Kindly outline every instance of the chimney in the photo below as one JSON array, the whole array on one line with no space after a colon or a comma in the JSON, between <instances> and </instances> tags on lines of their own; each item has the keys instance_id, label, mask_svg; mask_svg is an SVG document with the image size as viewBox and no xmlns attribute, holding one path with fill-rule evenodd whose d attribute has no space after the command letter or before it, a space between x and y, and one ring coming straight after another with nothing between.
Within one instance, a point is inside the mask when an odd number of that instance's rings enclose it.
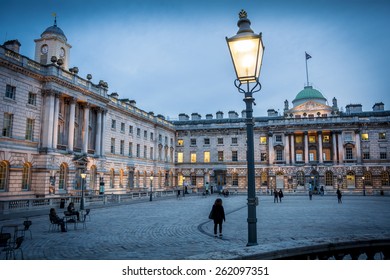
<instances>
[{"instance_id":1,"label":"chimney","mask_svg":"<svg viewBox=\"0 0 390 280\"><path fill-rule=\"evenodd\" d=\"M373 111L384 111L384 103L380 102L381 103L375 103L373 107Z\"/></svg>"},{"instance_id":2,"label":"chimney","mask_svg":"<svg viewBox=\"0 0 390 280\"><path fill-rule=\"evenodd\" d=\"M211 114L206 114L206 119L208 120L213 119L213 115Z\"/></svg>"},{"instance_id":3,"label":"chimney","mask_svg":"<svg viewBox=\"0 0 390 280\"><path fill-rule=\"evenodd\" d=\"M201 115L197 113L192 113L191 116L192 120L200 120L201 119Z\"/></svg>"},{"instance_id":4,"label":"chimney","mask_svg":"<svg viewBox=\"0 0 390 280\"><path fill-rule=\"evenodd\" d=\"M223 119L223 112L222 111L218 111L216 114L216 118L219 119Z\"/></svg>"},{"instance_id":5,"label":"chimney","mask_svg":"<svg viewBox=\"0 0 390 280\"><path fill-rule=\"evenodd\" d=\"M182 113L180 114L179 115L179 121L188 121L189 120L189 116L186 114Z\"/></svg>"},{"instance_id":6,"label":"chimney","mask_svg":"<svg viewBox=\"0 0 390 280\"><path fill-rule=\"evenodd\" d=\"M233 111L229 111L228 114L230 119L234 119L238 118L238 116L237 112Z\"/></svg>"},{"instance_id":7,"label":"chimney","mask_svg":"<svg viewBox=\"0 0 390 280\"><path fill-rule=\"evenodd\" d=\"M7 49L8 49L16 53L19 53L21 44L20 43L18 40L8 40L10 41L6 41L3 46Z\"/></svg>"}]
</instances>

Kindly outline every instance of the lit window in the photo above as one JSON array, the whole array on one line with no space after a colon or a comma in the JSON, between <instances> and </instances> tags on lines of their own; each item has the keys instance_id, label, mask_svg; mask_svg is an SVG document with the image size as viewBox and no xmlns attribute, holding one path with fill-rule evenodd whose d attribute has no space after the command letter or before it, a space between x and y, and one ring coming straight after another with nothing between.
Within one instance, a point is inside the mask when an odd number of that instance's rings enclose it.
<instances>
[{"instance_id":1,"label":"lit window","mask_svg":"<svg viewBox=\"0 0 390 280\"><path fill-rule=\"evenodd\" d=\"M361 136L361 140L364 141L368 141L369 139L368 133L362 133Z\"/></svg>"},{"instance_id":2,"label":"lit window","mask_svg":"<svg viewBox=\"0 0 390 280\"><path fill-rule=\"evenodd\" d=\"M316 136L314 135L309 135L309 143L316 143Z\"/></svg>"},{"instance_id":3,"label":"lit window","mask_svg":"<svg viewBox=\"0 0 390 280\"><path fill-rule=\"evenodd\" d=\"M295 142L298 144L302 143L302 136L295 136Z\"/></svg>"},{"instance_id":4,"label":"lit window","mask_svg":"<svg viewBox=\"0 0 390 280\"><path fill-rule=\"evenodd\" d=\"M384 132L380 132L379 135L379 140L386 140L386 133Z\"/></svg>"},{"instance_id":5,"label":"lit window","mask_svg":"<svg viewBox=\"0 0 390 280\"><path fill-rule=\"evenodd\" d=\"M179 146L183 146L184 144L184 140L182 139L178 139L177 142L178 147Z\"/></svg>"},{"instance_id":6,"label":"lit window","mask_svg":"<svg viewBox=\"0 0 390 280\"><path fill-rule=\"evenodd\" d=\"M211 152L207 151L205 152L204 153L204 162L209 163L210 161L210 153Z\"/></svg>"},{"instance_id":7,"label":"lit window","mask_svg":"<svg viewBox=\"0 0 390 280\"><path fill-rule=\"evenodd\" d=\"M218 161L224 161L224 152L222 151L218 151Z\"/></svg>"},{"instance_id":8,"label":"lit window","mask_svg":"<svg viewBox=\"0 0 390 280\"><path fill-rule=\"evenodd\" d=\"M183 152L178 152L177 155L177 162L179 163L183 163Z\"/></svg>"},{"instance_id":9,"label":"lit window","mask_svg":"<svg viewBox=\"0 0 390 280\"><path fill-rule=\"evenodd\" d=\"M260 144L264 145L267 144L267 137L265 136L261 136L260 139Z\"/></svg>"},{"instance_id":10,"label":"lit window","mask_svg":"<svg viewBox=\"0 0 390 280\"><path fill-rule=\"evenodd\" d=\"M195 152L191 152L190 157L191 159L191 163L196 163L196 153Z\"/></svg>"},{"instance_id":11,"label":"lit window","mask_svg":"<svg viewBox=\"0 0 390 280\"><path fill-rule=\"evenodd\" d=\"M323 142L325 143L329 143L330 142L330 138L329 135L323 135Z\"/></svg>"}]
</instances>

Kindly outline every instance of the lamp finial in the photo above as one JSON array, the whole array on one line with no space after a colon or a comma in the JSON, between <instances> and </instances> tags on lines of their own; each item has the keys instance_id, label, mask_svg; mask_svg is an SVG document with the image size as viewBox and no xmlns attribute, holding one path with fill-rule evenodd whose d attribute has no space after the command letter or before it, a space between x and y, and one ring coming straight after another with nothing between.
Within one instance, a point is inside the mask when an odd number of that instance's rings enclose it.
<instances>
[{"instance_id":1,"label":"lamp finial","mask_svg":"<svg viewBox=\"0 0 390 280\"><path fill-rule=\"evenodd\" d=\"M239 17L240 19L245 18L247 18L247 13L244 9L241 9L240 13L239 11Z\"/></svg>"}]
</instances>

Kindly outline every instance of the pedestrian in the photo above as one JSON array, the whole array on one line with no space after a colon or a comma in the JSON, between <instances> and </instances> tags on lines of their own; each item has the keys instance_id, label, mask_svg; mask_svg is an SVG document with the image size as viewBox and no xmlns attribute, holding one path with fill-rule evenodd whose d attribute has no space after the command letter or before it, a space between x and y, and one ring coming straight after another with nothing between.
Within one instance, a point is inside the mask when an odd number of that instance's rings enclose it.
<instances>
[{"instance_id":1,"label":"pedestrian","mask_svg":"<svg viewBox=\"0 0 390 280\"><path fill-rule=\"evenodd\" d=\"M365 186L363 184L363 196L367 195L366 194Z\"/></svg>"},{"instance_id":2,"label":"pedestrian","mask_svg":"<svg viewBox=\"0 0 390 280\"><path fill-rule=\"evenodd\" d=\"M309 199L312 200L313 191L312 191L310 187L309 192Z\"/></svg>"},{"instance_id":3,"label":"pedestrian","mask_svg":"<svg viewBox=\"0 0 390 280\"><path fill-rule=\"evenodd\" d=\"M181 192L179 188L177 190L177 197L179 200L180 196L180 192Z\"/></svg>"},{"instance_id":4,"label":"pedestrian","mask_svg":"<svg viewBox=\"0 0 390 280\"><path fill-rule=\"evenodd\" d=\"M278 203L279 201L278 202L279 194L277 190L275 188L273 192L274 194L274 204L275 202Z\"/></svg>"},{"instance_id":5,"label":"pedestrian","mask_svg":"<svg viewBox=\"0 0 390 280\"><path fill-rule=\"evenodd\" d=\"M320 188L320 193L322 197L324 194L324 188L322 185Z\"/></svg>"},{"instance_id":6,"label":"pedestrian","mask_svg":"<svg viewBox=\"0 0 390 280\"><path fill-rule=\"evenodd\" d=\"M60 218L57 214L55 209L51 207L49 215L50 221L54 224L60 225L62 233L63 232L67 232L63 218Z\"/></svg>"},{"instance_id":7,"label":"pedestrian","mask_svg":"<svg viewBox=\"0 0 390 280\"><path fill-rule=\"evenodd\" d=\"M219 237L222 238L222 223L227 220L225 220L225 214L224 209L222 205L222 200L221 198L217 198L215 201L213 206L212 207L209 217L211 219L213 219L214 223L214 237L217 237L217 228L219 228Z\"/></svg>"},{"instance_id":8,"label":"pedestrian","mask_svg":"<svg viewBox=\"0 0 390 280\"><path fill-rule=\"evenodd\" d=\"M336 192L337 193L338 203L342 203L342 193L339 188L338 188Z\"/></svg>"},{"instance_id":9,"label":"pedestrian","mask_svg":"<svg viewBox=\"0 0 390 280\"><path fill-rule=\"evenodd\" d=\"M284 196L282 191L280 188L278 195L280 204L282 201L282 197Z\"/></svg>"}]
</instances>

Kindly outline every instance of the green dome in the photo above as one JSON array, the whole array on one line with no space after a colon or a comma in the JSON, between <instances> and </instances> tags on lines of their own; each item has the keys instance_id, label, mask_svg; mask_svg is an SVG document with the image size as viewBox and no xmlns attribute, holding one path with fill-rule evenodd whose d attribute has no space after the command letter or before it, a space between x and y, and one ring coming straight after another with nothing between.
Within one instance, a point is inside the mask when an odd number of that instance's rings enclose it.
<instances>
[{"instance_id":1,"label":"green dome","mask_svg":"<svg viewBox=\"0 0 390 280\"><path fill-rule=\"evenodd\" d=\"M315 89L314 90L312 86L305 86L303 90L298 93L296 97L292 102L294 103L298 101L308 100L315 99L320 99L326 101L326 99L322 94L322 93Z\"/></svg>"}]
</instances>

